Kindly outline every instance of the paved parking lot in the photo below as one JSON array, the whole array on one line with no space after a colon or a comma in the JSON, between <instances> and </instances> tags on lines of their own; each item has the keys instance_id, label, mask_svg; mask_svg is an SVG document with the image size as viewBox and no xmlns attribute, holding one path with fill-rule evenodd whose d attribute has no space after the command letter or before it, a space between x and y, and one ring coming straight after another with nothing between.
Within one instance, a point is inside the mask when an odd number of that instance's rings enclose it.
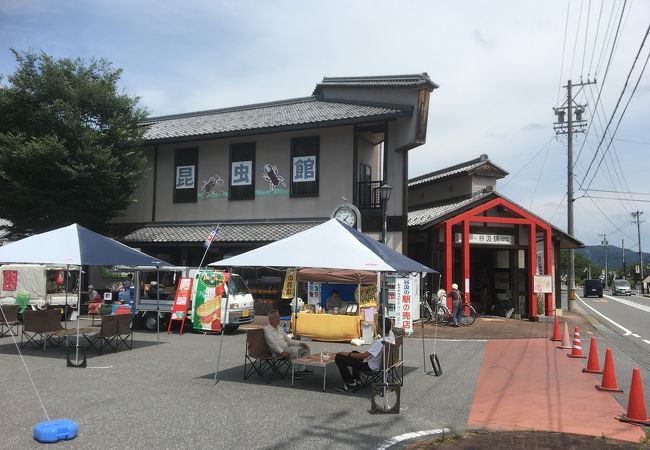
<instances>
[{"instance_id":1,"label":"paved parking lot","mask_svg":"<svg viewBox=\"0 0 650 450\"><path fill-rule=\"evenodd\" d=\"M327 391L322 393L322 378L316 373L290 387L290 380L274 378L270 385L256 375L243 381L245 331L224 337L220 381L215 387L213 377L220 336L196 334L173 335L161 334L160 345L156 345L156 334L135 332L133 350L101 355L91 351L87 369L66 368L63 349L25 350L25 360L51 418L70 418L79 424L79 435L75 440L57 444L60 448L185 448L191 446L218 448L373 448L384 439L407 432L444 427L465 426L485 345L484 341L437 341L437 349L444 372L442 377L423 374L421 340L405 339L405 384L402 391L401 413L397 415L370 415L369 393L342 394L333 390L341 381L335 366L329 366ZM11 339L0 337L0 378L3 382L0 420L3 425L2 446L8 448L33 448L41 445L32 440L31 427L45 418ZM353 349L351 345L311 342L313 352ZM433 351L433 341L426 340L427 354Z\"/></svg>"}]
</instances>

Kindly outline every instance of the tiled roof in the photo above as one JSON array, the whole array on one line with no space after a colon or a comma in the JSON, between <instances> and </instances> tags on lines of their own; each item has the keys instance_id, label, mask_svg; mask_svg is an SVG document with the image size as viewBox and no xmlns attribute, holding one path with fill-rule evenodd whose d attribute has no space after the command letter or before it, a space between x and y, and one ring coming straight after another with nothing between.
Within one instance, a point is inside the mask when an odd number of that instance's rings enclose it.
<instances>
[{"instance_id":1,"label":"tiled roof","mask_svg":"<svg viewBox=\"0 0 650 450\"><path fill-rule=\"evenodd\" d=\"M405 88L425 86L432 90L439 87L432 82L427 73L422 74L402 75L380 76L346 77L324 77L322 82L317 85L314 91L314 95L318 95L322 92L322 88L330 86L339 87L350 87L373 88L380 87Z\"/></svg>"},{"instance_id":2,"label":"tiled roof","mask_svg":"<svg viewBox=\"0 0 650 450\"><path fill-rule=\"evenodd\" d=\"M269 242L279 240L318 225L318 223L251 223L249 224L221 224L219 232L213 242ZM214 227L214 225L148 225L129 234L123 238L123 242L132 243L189 243L194 242L199 243L203 242Z\"/></svg>"},{"instance_id":3,"label":"tiled roof","mask_svg":"<svg viewBox=\"0 0 650 450\"><path fill-rule=\"evenodd\" d=\"M475 202L479 202L486 197L493 195L493 192L483 192L464 199L451 201L437 204L431 207L408 212L408 226L419 226L427 224Z\"/></svg>"},{"instance_id":4,"label":"tiled roof","mask_svg":"<svg viewBox=\"0 0 650 450\"><path fill-rule=\"evenodd\" d=\"M413 106L372 103L332 101L314 96L296 99L191 113L149 118L142 124L148 128L144 139L152 141L186 137L194 137L237 134L244 131L263 130L287 127L299 127L311 124L321 124L351 123L369 119L407 116L412 113Z\"/></svg>"},{"instance_id":5,"label":"tiled roof","mask_svg":"<svg viewBox=\"0 0 650 450\"><path fill-rule=\"evenodd\" d=\"M485 153L478 158L468 161L446 168L441 169L409 180L408 185L410 187L415 186L444 178L449 177L463 173L468 174L474 173L484 166L490 168L494 174L501 178L502 178L509 173L492 163Z\"/></svg>"}]
</instances>

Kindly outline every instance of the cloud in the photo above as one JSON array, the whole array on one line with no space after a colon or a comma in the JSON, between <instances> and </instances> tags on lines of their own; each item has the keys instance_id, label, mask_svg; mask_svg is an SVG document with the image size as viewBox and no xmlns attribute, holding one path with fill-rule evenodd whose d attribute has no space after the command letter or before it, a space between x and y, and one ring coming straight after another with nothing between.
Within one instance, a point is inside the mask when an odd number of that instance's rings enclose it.
<instances>
[{"instance_id":1,"label":"cloud","mask_svg":"<svg viewBox=\"0 0 650 450\"><path fill-rule=\"evenodd\" d=\"M521 128L522 131L533 131L549 129L549 125L540 123L531 122Z\"/></svg>"},{"instance_id":2,"label":"cloud","mask_svg":"<svg viewBox=\"0 0 650 450\"><path fill-rule=\"evenodd\" d=\"M481 46L485 48L490 48L495 46L496 44L496 40L491 38L485 37L482 29L476 28L478 29L474 29L472 34L475 41L476 42Z\"/></svg>"}]
</instances>

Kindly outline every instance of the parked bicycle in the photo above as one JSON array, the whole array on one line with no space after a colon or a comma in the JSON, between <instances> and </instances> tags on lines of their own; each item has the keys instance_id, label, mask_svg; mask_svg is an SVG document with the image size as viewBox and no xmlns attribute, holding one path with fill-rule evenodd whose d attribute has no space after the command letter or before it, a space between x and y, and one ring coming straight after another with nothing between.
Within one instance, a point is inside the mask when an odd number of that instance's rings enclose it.
<instances>
[{"instance_id":1,"label":"parked bicycle","mask_svg":"<svg viewBox=\"0 0 650 450\"><path fill-rule=\"evenodd\" d=\"M424 308L422 315L425 321L440 324L447 324L452 322L451 311L447 308L446 303L447 294L445 290L441 289L437 292L437 301L432 306L430 298L431 294L427 291L425 294L425 301L421 303ZM475 321L477 316L476 310L468 303L463 303L461 307L462 309L461 325L468 326L472 325Z\"/></svg>"}]
</instances>

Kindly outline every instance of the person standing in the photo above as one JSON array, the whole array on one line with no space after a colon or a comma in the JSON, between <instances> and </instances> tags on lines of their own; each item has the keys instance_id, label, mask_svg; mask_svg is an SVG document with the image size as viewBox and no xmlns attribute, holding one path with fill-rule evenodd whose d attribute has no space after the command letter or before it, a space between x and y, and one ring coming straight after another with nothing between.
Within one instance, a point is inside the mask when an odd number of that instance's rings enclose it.
<instances>
[{"instance_id":1,"label":"person standing","mask_svg":"<svg viewBox=\"0 0 650 450\"><path fill-rule=\"evenodd\" d=\"M464 296L456 283L452 283L452 290L450 294L452 298L452 321L454 327L460 327L461 322L463 314L462 305L462 301Z\"/></svg>"}]
</instances>

